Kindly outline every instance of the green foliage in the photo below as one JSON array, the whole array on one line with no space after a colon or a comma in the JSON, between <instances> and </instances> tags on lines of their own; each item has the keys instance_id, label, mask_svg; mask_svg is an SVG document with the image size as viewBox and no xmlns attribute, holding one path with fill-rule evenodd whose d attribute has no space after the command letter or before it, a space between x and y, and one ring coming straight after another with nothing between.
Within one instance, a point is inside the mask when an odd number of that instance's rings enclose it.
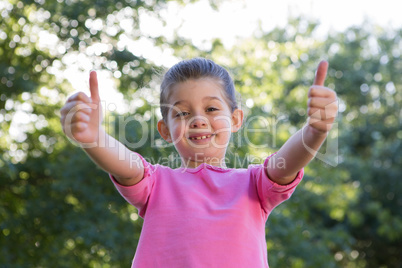
<instances>
[{"instance_id":1,"label":"green foliage","mask_svg":"<svg viewBox=\"0 0 402 268\"><path fill-rule=\"evenodd\" d=\"M202 56L211 58L229 69L241 94L240 104L247 111L246 126L234 137L228 153L229 165L248 164L279 148L305 122L307 93L319 60L326 59L331 63L326 85L336 90L341 101L338 122L339 163L335 168L316 159L306 167L304 179L291 199L274 210L267 223L267 248L269 252L269 262L272 267L398 267L402 265L399 252L402 247L401 185L398 181L402 167L400 106L402 95L401 31L380 28L368 25L348 29L342 33L331 33L324 42L314 38L317 23L299 19L290 20L286 28L265 32L257 30L258 36L241 41L231 49L224 48L220 40L214 40L210 51L200 51L191 42L178 36L170 42L163 36L155 37L145 36L139 28L140 12L146 12L158 18L167 1L86 2L82 1L2 1L0 32L0 250L0 267L114 267L129 266L139 238L142 222L134 208L126 203L114 189L106 174L95 166L82 151L64 137L59 123L58 111L72 90L71 85L55 74L66 67L63 59L64 55L90 56L93 68L105 69L119 77L117 87L131 105L126 115L110 114L105 123L111 133L152 162L177 166L177 160L168 158L175 150L171 147L161 148L156 145L166 145L155 131L158 97L157 83L163 68L118 43L122 36L135 40L145 38L158 47L173 49L178 58ZM129 17L133 19L131 32L126 31L118 21ZM100 54L90 53L90 47L100 43L109 45ZM40 39L57 37L54 46L44 46ZM144 143L139 147L135 144L144 138ZM262 131L249 132L251 127Z\"/></svg>"}]
</instances>

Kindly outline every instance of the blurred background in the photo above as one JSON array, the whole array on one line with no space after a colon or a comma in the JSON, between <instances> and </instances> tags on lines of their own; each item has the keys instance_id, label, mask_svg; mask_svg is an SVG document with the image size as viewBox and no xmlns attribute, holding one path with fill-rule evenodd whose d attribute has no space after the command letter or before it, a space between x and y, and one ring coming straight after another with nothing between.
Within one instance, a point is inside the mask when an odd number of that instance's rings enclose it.
<instances>
[{"instance_id":1,"label":"blurred background","mask_svg":"<svg viewBox=\"0 0 402 268\"><path fill-rule=\"evenodd\" d=\"M270 216L267 223L267 247L270 267L401 267L402 227L401 139L402 59L402 23L397 0L369 1L247 1L243 0L193 1L123 0L119 1L39 0L32 1L0 0L0 267L130 267L143 223L135 208L127 204L114 188L107 175L90 161L83 151L72 143L63 135L59 121L59 111L70 94L79 91L88 92L89 70L97 69L100 82L100 92L106 112L105 126L112 135L123 138L128 147L157 162L173 154L175 149L166 145L154 130L158 118L159 86L162 73L179 60L200 56L212 59L229 70L241 95L240 101L248 116L259 116L268 120L248 120L248 126L234 136L228 152L229 166L235 166L239 159L245 165L277 149L305 123L307 93L319 61L325 58L330 64L326 85L337 92L340 102L338 120L331 139L338 144L332 161L315 160L306 167L304 179L290 200L279 206ZM139 148L134 144L141 139L145 141ZM268 123L271 131L265 132ZM327 145L320 151L325 154Z\"/></svg>"}]
</instances>

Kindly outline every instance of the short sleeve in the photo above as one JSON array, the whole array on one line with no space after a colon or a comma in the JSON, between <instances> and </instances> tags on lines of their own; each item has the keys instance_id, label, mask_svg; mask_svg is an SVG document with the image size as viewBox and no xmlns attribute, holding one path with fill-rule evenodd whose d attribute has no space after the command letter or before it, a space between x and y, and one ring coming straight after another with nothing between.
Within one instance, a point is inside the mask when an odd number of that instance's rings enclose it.
<instances>
[{"instance_id":1,"label":"short sleeve","mask_svg":"<svg viewBox=\"0 0 402 268\"><path fill-rule=\"evenodd\" d=\"M118 191L125 200L129 203L137 208L140 216L144 217L146 210L149 197L152 192L155 182L155 175L156 167L147 162L141 155L137 154L140 158L143 164L144 168L144 176L142 180L135 185L127 186L122 185L118 183L116 179L110 173L109 175L113 183Z\"/></svg>"},{"instance_id":2,"label":"short sleeve","mask_svg":"<svg viewBox=\"0 0 402 268\"><path fill-rule=\"evenodd\" d=\"M255 166L255 179L259 200L260 198L261 206L262 208L267 215L268 216L273 209L285 200L289 199L295 190L296 186L299 184L302 179L304 172L303 168L300 170L294 180L290 183L286 185L282 185L278 184L270 179L267 174L265 170L268 166L268 160L274 155L270 155L264 162L264 164Z\"/></svg>"}]
</instances>

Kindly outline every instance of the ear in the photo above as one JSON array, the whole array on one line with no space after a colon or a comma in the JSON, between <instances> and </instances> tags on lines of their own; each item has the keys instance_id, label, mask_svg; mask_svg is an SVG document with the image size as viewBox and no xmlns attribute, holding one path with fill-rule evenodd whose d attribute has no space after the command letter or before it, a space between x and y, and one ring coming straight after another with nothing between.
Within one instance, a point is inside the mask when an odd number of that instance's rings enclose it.
<instances>
[{"instance_id":1,"label":"ear","mask_svg":"<svg viewBox=\"0 0 402 268\"><path fill-rule=\"evenodd\" d=\"M172 141L169 130L167 125L163 119L162 119L158 121L157 126L158 131L162 138L169 143L173 142Z\"/></svg>"},{"instance_id":2,"label":"ear","mask_svg":"<svg viewBox=\"0 0 402 268\"><path fill-rule=\"evenodd\" d=\"M232 116L232 132L236 132L241 128L243 121L244 115L242 110L238 109L237 109L233 111Z\"/></svg>"}]
</instances>

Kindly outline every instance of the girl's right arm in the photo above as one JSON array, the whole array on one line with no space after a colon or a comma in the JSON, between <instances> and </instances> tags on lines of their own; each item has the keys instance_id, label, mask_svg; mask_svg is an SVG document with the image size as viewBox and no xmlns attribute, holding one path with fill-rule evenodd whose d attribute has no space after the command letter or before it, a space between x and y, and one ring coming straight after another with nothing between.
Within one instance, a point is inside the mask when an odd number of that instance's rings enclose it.
<instances>
[{"instance_id":1,"label":"girl's right arm","mask_svg":"<svg viewBox=\"0 0 402 268\"><path fill-rule=\"evenodd\" d=\"M102 109L100 101L96 72L90 72L90 86L91 96L89 97L81 92L77 93L70 97L61 110L61 122L64 133L71 139L79 143L92 160L105 171L111 174L120 184L128 186L136 184L143 178L144 172L144 166L139 156L127 148L121 143L106 133L105 129L101 126L102 120Z\"/></svg>"}]
</instances>

